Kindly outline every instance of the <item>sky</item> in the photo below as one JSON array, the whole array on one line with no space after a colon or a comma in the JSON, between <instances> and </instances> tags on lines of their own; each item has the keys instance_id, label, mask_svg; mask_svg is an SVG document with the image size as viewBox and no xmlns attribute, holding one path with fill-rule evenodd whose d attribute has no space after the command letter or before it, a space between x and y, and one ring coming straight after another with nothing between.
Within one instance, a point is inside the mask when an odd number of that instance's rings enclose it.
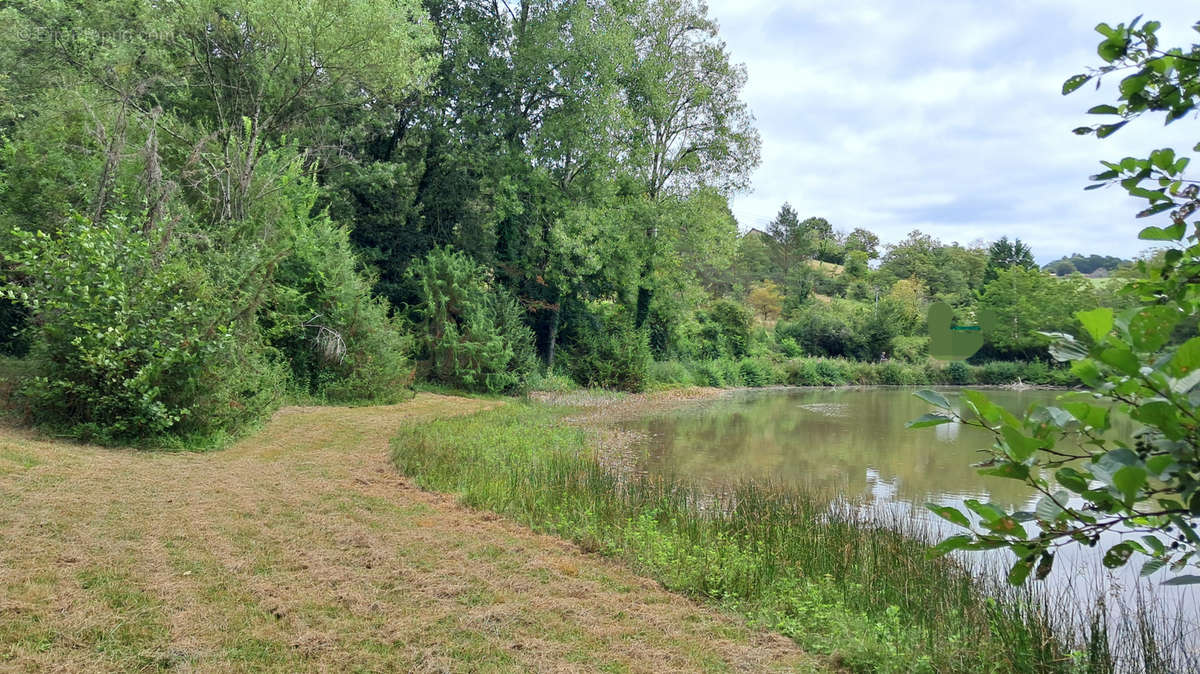
<instances>
[{"instance_id":1,"label":"sky","mask_svg":"<svg viewBox=\"0 0 1200 674\"><path fill-rule=\"evenodd\" d=\"M1128 22L1140 14L1163 23L1159 35L1163 46L1189 45L1200 38L1190 27L1200 17L1187 1L1041 0L940 0L926 3L901 0L710 0L709 8L734 61L746 64L749 79L742 96L756 117L762 140L762 163L753 176L751 191L735 196L730 205L742 229L764 228L786 201L803 217L822 216L842 231L865 226L887 243L899 241L914 229L963 244L1015 236L1030 244L1041 264L1073 252L1131 257L1150 247L1135 236L1143 226L1166 222L1133 218L1145 205L1117 188L1084 192L1088 176L1103 170L1099 161L1147 155L1151 149L1170 146L1186 157L1200 138L1194 116L1164 128L1161 117L1146 117L1105 140L1071 134L1071 128L1103 120L1084 112L1095 104L1116 102L1115 78L1064 97L1060 90L1065 79L1098 64L1096 24Z\"/></svg>"}]
</instances>

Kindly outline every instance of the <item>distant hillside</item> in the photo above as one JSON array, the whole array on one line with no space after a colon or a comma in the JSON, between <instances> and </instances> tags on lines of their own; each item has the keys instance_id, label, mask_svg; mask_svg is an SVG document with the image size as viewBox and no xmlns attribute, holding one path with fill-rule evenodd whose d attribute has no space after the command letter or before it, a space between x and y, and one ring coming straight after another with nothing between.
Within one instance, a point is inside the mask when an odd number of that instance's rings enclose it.
<instances>
[{"instance_id":1,"label":"distant hillside","mask_svg":"<svg viewBox=\"0 0 1200 674\"><path fill-rule=\"evenodd\" d=\"M1076 253L1069 257L1065 256L1044 266L1043 270L1059 276L1065 276L1078 272L1086 276L1097 277L1108 277L1112 271L1125 264L1130 264L1129 260L1111 256L1091 255L1086 256Z\"/></svg>"}]
</instances>

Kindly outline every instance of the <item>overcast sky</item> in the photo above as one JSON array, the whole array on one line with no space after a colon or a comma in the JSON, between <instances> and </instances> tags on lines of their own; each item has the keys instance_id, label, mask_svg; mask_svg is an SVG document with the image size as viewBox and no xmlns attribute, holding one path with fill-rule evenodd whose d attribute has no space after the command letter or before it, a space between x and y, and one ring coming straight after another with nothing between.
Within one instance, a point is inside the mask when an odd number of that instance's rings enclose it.
<instances>
[{"instance_id":1,"label":"overcast sky","mask_svg":"<svg viewBox=\"0 0 1200 674\"><path fill-rule=\"evenodd\" d=\"M1063 80L1098 63L1096 23L1127 22L1140 13L1163 22L1163 45L1191 44L1196 34L1189 28L1199 17L1192 2L1088 0L941 0L925 3L901 0L710 0L710 14L717 20L735 61L745 63L750 78L744 96L757 118L763 142L762 164L753 177L753 192L736 196L731 204L742 228L764 227L786 200L803 216L823 216L843 231L861 226L873 230L886 242L898 241L914 228L962 244L1014 235L1030 243L1040 263L1074 252L1131 256L1147 247L1135 235L1146 222L1132 218L1142 206L1118 188L1083 192L1088 176L1101 170L1098 163L1171 145L1188 157L1200 134L1192 116L1163 129L1161 118L1146 118L1105 140L1071 135L1072 128L1099 120L1083 113L1094 104L1114 101L1115 78L1097 93L1091 85L1068 97L1060 95Z\"/></svg>"}]
</instances>

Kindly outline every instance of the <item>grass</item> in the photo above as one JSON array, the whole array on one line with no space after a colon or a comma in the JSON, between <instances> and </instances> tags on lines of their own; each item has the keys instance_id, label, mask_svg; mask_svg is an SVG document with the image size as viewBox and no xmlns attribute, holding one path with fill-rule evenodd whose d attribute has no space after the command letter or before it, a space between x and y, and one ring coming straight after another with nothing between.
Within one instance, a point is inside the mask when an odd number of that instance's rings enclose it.
<instances>
[{"instance_id":1,"label":"grass","mask_svg":"<svg viewBox=\"0 0 1200 674\"><path fill-rule=\"evenodd\" d=\"M777 630L808 650L828 654L842 666L857 671L1075 671L1087 668L1086 654L1069 652L1062 639L1060 615L1025 591L976 580L963 566L945 559L929 560L922 544L896 530L898 522L882 522L849 509L831 513L827 500L783 489L746 485L717 498L675 480L619 475L604 468L589 451L586 431L560 423L567 410L535 405L511 405L499 410L406 428L393 440L393 459L400 470L428 488L457 494L464 504L504 514L533 529L560 535L590 550L621 559L670 588L744 614L753 623Z\"/></svg>"},{"instance_id":2,"label":"grass","mask_svg":"<svg viewBox=\"0 0 1200 674\"><path fill-rule=\"evenodd\" d=\"M422 394L406 404L371 408L284 408L260 431L217 453L170 453L112 449L57 441L18 427L0 426L0 671L143 671L176 668L201 671L632 671L813 670L826 665L786 640L651 584L628 569L490 514L465 508L451 498L415 489L389 465L387 440L405 427L503 405L495 401Z\"/></svg>"}]
</instances>

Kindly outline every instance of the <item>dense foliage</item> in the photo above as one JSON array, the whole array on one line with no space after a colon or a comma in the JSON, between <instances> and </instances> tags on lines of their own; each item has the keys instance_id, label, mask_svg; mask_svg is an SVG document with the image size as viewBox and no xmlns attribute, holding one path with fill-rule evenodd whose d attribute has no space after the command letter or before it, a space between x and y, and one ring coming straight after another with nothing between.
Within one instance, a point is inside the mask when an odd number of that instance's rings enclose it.
<instances>
[{"instance_id":1,"label":"dense foliage","mask_svg":"<svg viewBox=\"0 0 1200 674\"><path fill-rule=\"evenodd\" d=\"M426 358L430 379L455 388L496 393L510 392L521 387L535 367L531 333L522 321L522 310L505 289L495 286L485 270L463 253L447 249L435 249L422 261L412 266L408 273L416 284L419 303L413 308L420 337L420 355Z\"/></svg>"},{"instance_id":2,"label":"dense foliage","mask_svg":"<svg viewBox=\"0 0 1200 674\"><path fill-rule=\"evenodd\" d=\"M277 0L108 0L80 5L19 0L2 6L0 58L22 66L0 77L0 235L6 298L0 301L0 352L29 355L43 383L23 389L35 418L90 436L130 439L231 433L288 397L357 402L396 400L422 378L449 387L504 393L567 382L632 390L691 382L726 386L829 382L943 382L947 364L931 361L925 315L933 302L947 303L958 323L973 323L985 308L1002 319L971 363L954 369L956 381L1073 383L1074 378L1047 360L1035 330L1069 331L1077 310L1124 306L1112 287L1036 273L1029 247L1019 240L947 244L919 231L889 245L866 229L783 206L765 230L740 233L727 204L759 162L759 139L742 93L747 73L731 59L705 4L696 0L473 2L454 0L285 3ZM55 252L83 247L99 270L123 269L131 275L100 291L80 274L45 283ZM213 391L186 389L192 379L211 383ZM110 238L92 243L88 222ZM96 309L111 301L128 313Z\"/></svg>"}]
</instances>

